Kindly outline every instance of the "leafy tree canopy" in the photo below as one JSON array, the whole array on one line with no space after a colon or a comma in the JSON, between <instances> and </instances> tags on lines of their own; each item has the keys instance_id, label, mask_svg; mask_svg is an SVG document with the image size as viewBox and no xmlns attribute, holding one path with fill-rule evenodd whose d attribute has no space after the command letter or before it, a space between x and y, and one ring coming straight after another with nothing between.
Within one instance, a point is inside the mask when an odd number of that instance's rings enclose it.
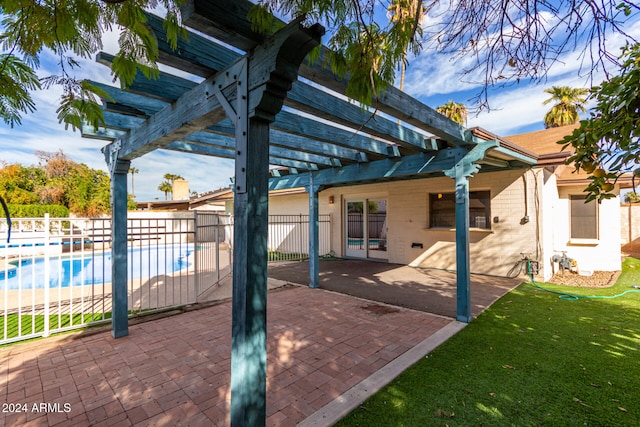
<instances>
[{"instance_id":1,"label":"leafy tree canopy","mask_svg":"<svg viewBox=\"0 0 640 427\"><path fill-rule=\"evenodd\" d=\"M426 49L474 58L462 72L475 80L478 69L483 75L484 90L477 96L480 105L486 104L487 87L528 79L542 79L551 65L567 52L582 48L588 67L606 66L608 61L616 58L608 50L606 38L616 32L629 40L623 25L640 7L634 2L624 0L595 2L578 0L528 1L463 0L452 2L441 0L261 0L249 15L257 31L274 31L273 13L287 19L304 13L309 21L319 22L327 27L331 36L327 44L334 51L329 60L334 72L351 75L347 94L369 104L395 81L396 72L406 64L408 52L416 55ZM139 69L149 77L157 76L158 43L146 25L143 10L166 9L166 26L170 41L174 46L181 34L179 0L60 0L53 2L35 2L31 0L3 0L0 6L0 45L3 51L0 61L0 117L10 125L20 124L22 116L36 108L30 93L36 88L58 85L64 89L57 118L62 122L78 129L84 119L95 126L104 121L95 95L109 98L97 88L75 78L73 72L79 63L78 58L87 58L102 47L102 33L112 29L120 30L119 51L111 69L123 86L128 86ZM50 49L58 58L59 74L39 79L36 74L43 49Z\"/></svg>"},{"instance_id":2,"label":"leafy tree canopy","mask_svg":"<svg viewBox=\"0 0 640 427\"><path fill-rule=\"evenodd\" d=\"M630 192L629 192L624 195L624 202L627 203L639 203L640 201L640 194L634 191Z\"/></svg>"},{"instance_id":3,"label":"leafy tree canopy","mask_svg":"<svg viewBox=\"0 0 640 427\"><path fill-rule=\"evenodd\" d=\"M125 86L131 83L137 70L141 70L148 78L158 76L156 61L158 55L157 40L145 23L144 9L162 7L167 10L166 21L170 43L175 44L180 31L178 23L179 16L178 3L173 0L128 0L124 1L62 0L49 2L26 0L3 0L0 4L0 46L4 52L0 55L0 117L11 126L21 123L22 114L32 112L36 107L29 93L35 89L59 85L64 89L58 114L59 121L78 129L84 119L97 126L104 120L96 96L109 97L96 87L76 79L72 71L79 65L78 58L89 58L102 47L102 34L115 28L120 31L119 44L120 49L113 65L114 76ZM40 66L40 57L44 49L50 49L58 58L59 74L38 79L36 71Z\"/></svg>"},{"instance_id":4,"label":"leafy tree canopy","mask_svg":"<svg viewBox=\"0 0 640 427\"><path fill-rule=\"evenodd\" d=\"M82 216L96 216L110 212L110 178L104 171L92 169L85 165L77 163L70 159L61 151L50 153L41 151L36 153L40 161L40 165L27 167L17 164L0 163L0 196L10 205L58 205L66 208L73 213Z\"/></svg>"},{"instance_id":5,"label":"leafy tree canopy","mask_svg":"<svg viewBox=\"0 0 640 427\"><path fill-rule=\"evenodd\" d=\"M600 200L613 197L613 185L623 173L633 173L640 180L640 43L624 47L622 57L623 63L620 74L592 88L590 96L596 103L589 118L580 122L580 127L560 142L564 147L571 145L576 153L567 162L575 162L576 169L582 169L592 174L590 183L586 190L589 194L588 200Z\"/></svg>"},{"instance_id":6,"label":"leafy tree canopy","mask_svg":"<svg viewBox=\"0 0 640 427\"><path fill-rule=\"evenodd\" d=\"M327 45L332 49L331 66L339 73L349 73L351 79L348 94L355 98L368 103L395 81L396 73L407 60L407 51L418 56L424 49L451 54L456 60L464 57L472 59L461 63L460 72L475 83L482 83L483 87L476 100L480 107L488 107L487 91L490 86L519 83L521 79L543 80L550 66L568 52L581 51L585 69L591 71L597 67L608 68L615 62L617 46L609 47L606 42L605 34L617 33L628 39L632 39L624 30L624 23L640 11L640 6L634 1L606 1L598 2L575 0L542 1L516 0L511 1L475 0L446 1L442 0L348 0L258 0L259 7L253 9L251 17L256 29L265 31L273 27L271 13L289 17L305 15L309 21L322 23L331 35Z\"/></svg>"}]
</instances>

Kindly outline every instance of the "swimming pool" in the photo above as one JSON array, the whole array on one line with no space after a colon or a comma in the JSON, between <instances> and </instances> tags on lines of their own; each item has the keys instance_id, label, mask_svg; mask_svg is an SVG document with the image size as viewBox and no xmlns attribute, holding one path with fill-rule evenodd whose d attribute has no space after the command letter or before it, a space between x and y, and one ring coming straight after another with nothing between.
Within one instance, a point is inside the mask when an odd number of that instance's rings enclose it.
<instances>
[{"instance_id":1,"label":"swimming pool","mask_svg":"<svg viewBox=\"0 0 640 427\"><path fill-rule=\"evenodd\" d=\"M111 282L111 251L86 254L82 257L57 256L49 258L49 288L92 285ZM187 259L193 251L192 245L164 245L130 248L128 252L128 280L153 277L159 274L169 274L191 266ZM45 289L45 257L23 259L19 261L9 261L9 269L0 271L0 290L34 289Z\"/></svg>"}]
</instances>

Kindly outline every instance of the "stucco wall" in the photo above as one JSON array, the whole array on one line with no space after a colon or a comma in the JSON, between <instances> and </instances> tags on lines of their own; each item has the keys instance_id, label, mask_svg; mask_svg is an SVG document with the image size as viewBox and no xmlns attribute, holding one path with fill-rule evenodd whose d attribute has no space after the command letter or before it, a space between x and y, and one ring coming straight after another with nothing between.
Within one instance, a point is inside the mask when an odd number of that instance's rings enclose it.
<instances>
[{"instance_id":1,"label":"stucco wall","mask_svg":"<svg viewBox=\"0 0 640 427\"><path fill-rule=\"evenodd\" d=\"M304 193L287 195L285 196L273 196L269 197L269 206L268 211L269 215L292 215L303 214L308 215L309 209L308 193ZM320 209L320 213L325 213L322 206L326 202L319 202Z\"/></svg>"}]
</instances>

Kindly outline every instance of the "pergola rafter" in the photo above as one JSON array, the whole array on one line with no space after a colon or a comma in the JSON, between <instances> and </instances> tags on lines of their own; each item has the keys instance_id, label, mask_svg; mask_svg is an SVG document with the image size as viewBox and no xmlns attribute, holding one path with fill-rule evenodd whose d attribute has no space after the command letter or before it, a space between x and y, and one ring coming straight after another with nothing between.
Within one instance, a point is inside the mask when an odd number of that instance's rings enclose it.
<instances>
[{"instance_id":1,"label":"pergola rafter","mask_svg":"<svg viewBox=\"0 0 640 427\"><path fill-rule=\"evenodd\" d=\"M393 87L376 102L377 115L345 97L346 83L323 65L323 59L310 64L302 60L319 43L323 29L317 25L306 29L296 20L269 37L253 33L246 14L253 4L246 0L187 0L183 13L183 23L206 35L189 32L189 41L179 41L177 51L169 48L160 18L150 15L149 22L159 40L159 62L184 72L180 77L164 70L157 81L148 81L140 73L127 91L95 83L112 97L104 102L106 127L98 129L83 127L83 136L111 141L103 150L112 176L113 224L113 336L128 335L127 316L126 181L131 160L158 149L235 159L234 200L233 327L232 336L232 425L263 425L265 412L266 345L267 215L268 190L303 187L309 192L310 234L310 287L318 287L318 192L327 187L445 175L456 180L456 242L458 253L458 320L470 322L468 180L482 166L483 170L528 167L536 161L527 154L501 146L494 138L481 138ZM97 60L108 65L114 57L100 53ZM235 49L223 46L207 37L219 40ZM270 171L269 164L281 167ZM306 81L296 81L299 75Z\"/></svg>"}]
</instances>

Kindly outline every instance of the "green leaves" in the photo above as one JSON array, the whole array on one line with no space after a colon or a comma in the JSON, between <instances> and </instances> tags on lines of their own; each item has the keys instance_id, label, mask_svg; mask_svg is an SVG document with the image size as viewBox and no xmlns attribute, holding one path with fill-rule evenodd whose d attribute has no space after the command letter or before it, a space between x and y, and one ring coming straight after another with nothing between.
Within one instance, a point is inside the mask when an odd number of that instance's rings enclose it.
<instances>
[{"instance_id":1,"label":"green leaves","mask_svg":"<svg viewBox=\"0 0 640 427\"><path fill-rule=\"evenodd\" d=\"M85 121L95 126L103 124L103 115L97 97L103 95L93 87L81 82L71 73L79 64L78 58L89 58L102 47L102 36L104 32L115 28L120 30L119 53L113 65L114 80L119 78L124 87L132 83L138 70L148 78L156 78L159 74L155 61L158 56L157 40L147 26L143 8L153 9L161 5L167 11L165 25L170 45L176 48L178 37L186 36L186 31L181 27L179 17L179 5L183 0L130 0L117 4L93 0L61 0L50 2L36 2L28 0L3 0L0 6L2 17L0 25L0 47L7 52L0 55L0 117L9 125L21 124L21 116L32 112L36 109L30 92L41 87L35 72L40 67L39 58L45 48L60 58L58 64L60 72L42 80L42 87L62 86L63 90L60 107L57 111L59 121L75 129L80 128Z\"/></svg>"},{"instance_id":2,"label":"green leaves","mask_svg":"<svg viewBox=\"0 0 640 427\"><path fill-rule=\"evenodd\" d=\"M0 115L5 123L12 127L16 124L21 124L21 114L24 112L31 112L35 111L35 105L29 91L40 88L40 83L33 69L18 58L11 54L0 54L0 86L2 89L0 92Z\"/></svg>"},{"instance_id":3,"label":"green leaves","mask_svg":"<svg viewBox=\"0 0 640 427\"><path fill-rule=\"evenodd\" d=\"M589 90L582 88L573 88L566 86L552 86L552 88L543 90L552 96L543 102L543 106L554 101L554 105L544 118L545 128L558 127L575 124L580 120L579 112L586 112L584 106L587 100L586 96L589 94Z\"/></svg>"},{"instance_id":4,"label":"green leaves","mask_svg":"<svg viewBox=\"0 0 640 427\"><path fill-rule=\"evenodd\" d=\"M111 99L109 95L101 89L92 85L86 81L78 81L72 78L56 76L51 76L43 79L43 87L46 89L54 85L58 85L62 86L64 91L61 100L60 106L56 111L59 123L65 123L65 129L71 126L73 130L82 128L83 123L87 123L95 128L104 125L104 120L103 111L98 97L102 97L106 99Z\"/></svg>"},{"instance_id":5,"label":"green leaves","mask_svg":"<svg viewBox=\"0 0 640 427\"><path fill-rule=\"evenodd\" d=\"M445 104L436 108L436 111L441 114L455 122L463 126L466 126L468 114L467 108L464 104L453 102L455 101L450 101Z\"/></svg>"},{"instance_id":6,"label":"green leaves","mask_svg":"<svg viewBox=\"0 0 640 427\"><path fill-rule=\"evenodd\" d=\"M382 5L378 2L357 2L334 0L262 0L249 14L253 29L261 33L270 33L276 30L273 13L287 14L291 16L306 16L308 20L319 22L328 29L328 33L333 34L326 44L333 51L327 56L328 64L334 73L349 79L346 94L366 105L371 105L390 86L394 84L397 70L407 63L407 52L418 54L421 48L422 28L420 22L426 11L422 1L416 0L393 0L388 6L386 22L380 18L379 10Z\"/></svg>"},{"instance_id":7,"label":"green leaves","mask_svg":"<svg viewBox=\"0 0 640 427\"><path fill-rule=\"evenodd\" d=\"M565 146L572 145L576 154L568 159L568 162L575 162L577 168L581 168L584 162L593 162L605 166L609 173L606 180L592 176L592 182L587 188L589 200L615 197L606 183L616 182L622 174L630 172L637 168L640 163L640 44L626 46L621 57L623 64L619 75L593 88L591 98L596 100L596 106L587 120L581 121L580 127L559 143Z\"/></svg>"}]
</instances>

